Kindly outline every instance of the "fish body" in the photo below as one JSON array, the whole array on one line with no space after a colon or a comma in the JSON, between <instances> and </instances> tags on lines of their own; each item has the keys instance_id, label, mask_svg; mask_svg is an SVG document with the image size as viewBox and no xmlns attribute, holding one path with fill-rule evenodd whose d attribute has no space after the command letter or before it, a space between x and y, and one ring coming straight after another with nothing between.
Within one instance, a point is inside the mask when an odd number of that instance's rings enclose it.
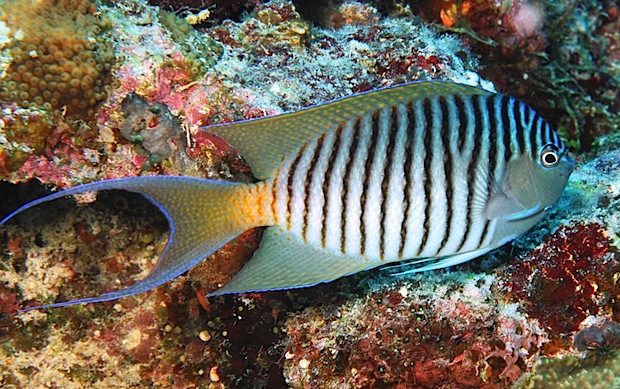
<instances>
[{"instance_id":1,"label":"fish body","mask_svg":"<svg viewBox=\"0 0 620 389\"><path fill-rule=\"evenodd\" d=\"M255 227L267 227L258 250L240 272L213 295L311 286L382 265L406 260L418 267L408 271L423 271L454 265L475 258L514 239L535 225L544 215L544 211L559 198L574 167L565 145L554 130L533 109L510 97L463 85L444 82L420 82L365 93L287 114L206 128L238 149L246 158L259 182L247 184L174 176L148 176L96 182L61 191L23 206L1 222L42 202L89 191L119 189L141 193L158 206L167 217L171 229L168 244L150 275L127 288L88 298L44 306L49 307L110 300L145 291L178 276L245 231Z\"/></svg>"}]
</instances>

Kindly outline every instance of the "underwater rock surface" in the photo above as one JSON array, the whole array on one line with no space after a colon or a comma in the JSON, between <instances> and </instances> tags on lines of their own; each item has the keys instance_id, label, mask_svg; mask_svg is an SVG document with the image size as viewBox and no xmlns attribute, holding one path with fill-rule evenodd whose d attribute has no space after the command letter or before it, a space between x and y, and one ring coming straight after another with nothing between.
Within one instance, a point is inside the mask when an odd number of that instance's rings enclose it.
<instances>
[{"instance_id":1,"label":"underwater rock surface","mask_svg":"<svg viewBox=\"0 0 620 389\"><path fill-rule=\"evenodd\" d=\"M617 386L620 302L619 220L620 210L620 139L617 133L617 96L608 94L617 81L619 56L609 55L600 70L561 84L565 94L557 93L531 72L536 68L524 48L549 56L540 62L554 73L566 52L579 59L569 70L601 60L600 50L616 53L618 14L611 2L593 2L590 11L558 2L540 2L544 19L530 30L517 23L497 25L496 20L519 14L529 1L504 2L460 1L468 10L455 8L456 2L428 2L427 13L399 2L341 2L325 5L326 27L311 24L312 15L289 1L233 2L252 13L226 21L232 10L205 3L214 20L189 25L202 9L170 14L139 0L123 0L111 5L78 1L89 6L79 25L91 21L106 34L91 43L108 65L102 68L97 93L84 112L45 105L25 105L7 98L0 101L0 216L46 191L103 179L152 174L174 174L249 182L253 177L240 154L199 127L293 110L366 90L419 79L445 79L495 89L491 81L504 71L512 75L496 89L514 93L550 117L573 146L591 142L590 153L575 149L578 163L563 197L541 224L511 245L454 269L397 277L379 269L308 289L209 298L202 297L228 280L249 259L263 231L249 231L184 276L154 290L117 301L27 313L0 321L0 386L8 388L53 387L71 388L368 387L449 387L470 388ZM167 241L167 223L144 198L121 192L99 193L96 203L88 196L43 205L0 229L0 314L10 314L23 307L98 294L128 285L148 273ZM15 48L29 41L0 17L0 82L14 82L17 60L36 62L41 48L28 48L28 57L15 58ZM14 3L27 10L31 0L0 0L0 16L12 13ZM500 55L528 59L518 67L496 69ZM565 32L571 44L553 51L549 40ZM579 96L579 112L565 113L567 96ZM582 23L551 24L546 21L560 14ZM72 2L42 1L60 13ZM588 94L595 96L592 112L583 111ZM492 44L476 46L486 39L501 43L497 52ZM514 81L513 74L528 75L523 84ZM572 124L589 124L579 133ZM508 53L505 42L519 48Z\"/></svg>"}]
</instances>

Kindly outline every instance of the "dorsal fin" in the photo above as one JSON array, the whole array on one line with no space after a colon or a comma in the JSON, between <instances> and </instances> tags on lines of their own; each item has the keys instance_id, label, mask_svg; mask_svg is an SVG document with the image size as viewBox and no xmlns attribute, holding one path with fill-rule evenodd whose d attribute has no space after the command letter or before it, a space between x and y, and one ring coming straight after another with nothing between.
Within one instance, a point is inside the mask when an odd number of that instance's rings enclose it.
<instances>
[{"instance_id":1,"label":"dorsal fin","mask_svg":"<svg viewBox=\"0 0 620 389\"><path fill-rule=\"evenodd\" d=\"M471 86L447 82L431 81L433 82L416 82L362 93L289 113L228 124L205 127L204 130L222 137L240 152L249 163L256 178L263 180L271 178L284 159L294 153L304 144L327 131L333 131L341 123L388 106L425 98L426 97L452 94L473 95L482 95L491 94L488 91Z\"/></svg>"}]
</instances>

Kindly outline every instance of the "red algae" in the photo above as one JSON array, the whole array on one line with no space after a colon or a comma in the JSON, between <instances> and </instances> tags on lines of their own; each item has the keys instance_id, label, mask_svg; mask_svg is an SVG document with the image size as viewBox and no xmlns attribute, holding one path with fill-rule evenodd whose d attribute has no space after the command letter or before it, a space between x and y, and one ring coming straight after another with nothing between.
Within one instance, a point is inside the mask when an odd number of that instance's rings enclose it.
<instances>
[{"instance_id":1,"label":"red algae","mask_svg":"<svg viewBox=\"0 0 620 389\"><path fill-rule=\"evenodd\" d=\"M554 341L545 347L566 347L565 335L577 331L585 318L591 315L617 315L617 312L602 311L599 301L616 298L608 293L614 288L613 275L620 269L616 249L612 247L600 224L591 222L590 224L576 224L562 227L552 235L546 237L540 247L527 254L508 263L500 279L502 289L506 290L510 299L519 301L529 315L537 320L550 331L550 338Z\"/></svg>"},{"instance_id":2,"label":"red algae","mask_svg":"<svg viewBox=\"0 0 620 389\"><path fill-rule=\"evenodd\" d=\"M541 331L527 324L523 317L509 316L508 312L486 304L490 279L476 278L475 282L465 290L459 290L459 283L452 280L441 286L434 297L427 283L399 286L398 282L386 289L363 296L350 296L347 304L329 303L325 306L308 308L300 315L287 323L288 344L286 350L285 372L292 387L336 387L340 384L353 387L399 387L406 385L427 388L455 386L465 388L504 388L516 381L527 369L539 351L546 338ZM481 296L482 301L474 302Z\"/></svg>"}]
</instances>

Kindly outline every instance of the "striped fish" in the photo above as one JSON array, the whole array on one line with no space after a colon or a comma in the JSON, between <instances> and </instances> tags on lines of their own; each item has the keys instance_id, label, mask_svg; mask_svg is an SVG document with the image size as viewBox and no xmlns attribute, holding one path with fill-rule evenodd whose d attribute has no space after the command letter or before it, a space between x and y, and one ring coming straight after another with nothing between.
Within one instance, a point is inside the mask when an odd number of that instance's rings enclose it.
<instances>
[{"instance_id":1,"label":"striped fish","mask_svg":"<svg viewBox=\"0 0 620 389\"><path fill-rule=\"evenodd\" d=\"M157 265L147 277L124 289L74 301L54 303L43 307L54 307L116 299L151 289L180 275L250 228L267 226L261 244L248 264L227 284L213 294L274 290L314 285L382 265L408 260L418 266L410 271L423 271L459 264L505 244L535 225L561 194L574 166L566 147L553 129L531 108L512 98L472 87L446 82L419 82L361 94L288 114L206 128L235 146L246 158L259 182L244 184L174 176L149 176L94 182L53 194L23 206L0 223L40 203L89 191L120 189L141 193L158 206L169 220L170 237Z\"/></svg>"}]
</instances>

